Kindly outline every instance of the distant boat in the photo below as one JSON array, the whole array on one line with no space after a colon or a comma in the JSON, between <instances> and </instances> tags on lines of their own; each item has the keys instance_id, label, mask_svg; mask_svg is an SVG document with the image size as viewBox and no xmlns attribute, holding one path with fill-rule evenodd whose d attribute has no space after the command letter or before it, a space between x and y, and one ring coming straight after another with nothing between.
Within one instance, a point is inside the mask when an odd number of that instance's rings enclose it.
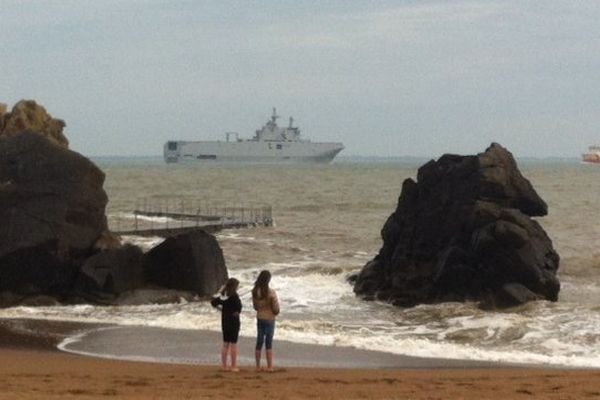
<instances>
[{"instance_id":1,"label":"distant boat","mask_svg":"<svg viewBox=\"0 0 600 400\"><path fill-rule=\"evenodd\" d=\"M600 164L600 145L593 145L588 147L588 153L586 153L582 155L582 159L584 162L591 163Z\"/></svg>"},{"instance_id":2,"label":"distant boat","mask_svg":"<svg viewBox=\"0 0 600 400\"><path fill-rule=\"evenodd\" d=\"M289 127L279 127L276 122L278 116L274 107L273 113L270 120L260 129L255 131L255 136L250 139L241 139L237 132L226 132L226 141L167 141L164 146L164 158L166 163L191 162L237 162L278 163L329 163L344 147L342 143L336 142L314 142L300 138L300 131L298 127L293 127L293 118L289 117Z\"/></svg>"}]
</instances>

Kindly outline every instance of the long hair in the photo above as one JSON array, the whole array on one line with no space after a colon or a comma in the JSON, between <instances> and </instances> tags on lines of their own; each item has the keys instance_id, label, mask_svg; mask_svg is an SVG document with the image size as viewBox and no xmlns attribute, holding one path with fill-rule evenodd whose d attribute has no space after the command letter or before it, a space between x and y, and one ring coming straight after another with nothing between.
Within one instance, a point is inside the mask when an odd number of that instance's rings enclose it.
<instances>
[{"instance_id":1,"label":"long hair","mask_svg":"<svg viewBox=\"0 0 600 400\"><path fill-rule=\"evenodd\" d=\"M267 270L262 270L259 274L255 282L254 287L252 291L252 296L257 299L262 299L267 297L269 293L269 284L271 277L271 273Z\"/></svg>"},{"instance_id":2,"label":"long hair","mask_svg":"<svg viewBox=\"0 0 600 400\"><path fill-rule=\"evenodd\" d=\"M225 286L222 292L222 294L228 296L228 297L232 296L237 293L236 292L239 285L239 281L235 278L229 278L226 282Z\"/></svg>"}]
</instances>

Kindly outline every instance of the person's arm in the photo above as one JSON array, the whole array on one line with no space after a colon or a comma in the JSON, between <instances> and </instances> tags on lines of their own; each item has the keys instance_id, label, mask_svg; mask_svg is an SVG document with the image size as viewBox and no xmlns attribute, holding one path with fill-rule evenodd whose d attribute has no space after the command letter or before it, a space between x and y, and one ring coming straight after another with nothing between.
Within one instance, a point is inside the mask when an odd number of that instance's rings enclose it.
<instances>
[{"instance_id":1,"label":"person's arm","mask_svg":"<svg viewBox=\"0 0 600 400\"><path fill-rule=\"evenodd\" d=\"M213 296L213 297L210 302L212 306L216 308L223 305L224 301L224 299L222 298L225 285L222 285L220 289Z\"/></svg>"},{"instance_id":2,"label":"person's arm","mask_svg":"<svg viewBox=\"0 0 600 400\"><path fill-rule=\"evenodd\" d=\"M211 300L211 305L216 308L223 305L223 300L221 299L219 294L216 294Z\"/></svg>"},{"instance_id":3,"label":"person's arm","mask_svg":"<svg viewBox=\"0 0 600 400\"><path fill-rule=\"evenodd\" d=\"M234 309L234 313L232 314L236 317L239 317L240 314L242 309L242 304L240 299L237 295L235 298Z\"/></svg>"},{"instance_id":4,"label":"person's arm","mask_svg":"<svg viewBox=\"0 0 600 400\"><path fill-rule=\"evenodd\" d=\"M254 310L258 311L258 300L254 295L254 293L252 293L252 298L253 306Z\"/></svg>"},{"instance_id":5,"label":"person's arm","mask_svg":"<svg viewBox=\"0 0 600 400\"><path fill-rule=\"evenodd\" d=\"M280 312L280 307L278 297L275 291L273 289L271 296L271 311L272 311L274 315L278 315Z\"/></svg>"}]
</instances>

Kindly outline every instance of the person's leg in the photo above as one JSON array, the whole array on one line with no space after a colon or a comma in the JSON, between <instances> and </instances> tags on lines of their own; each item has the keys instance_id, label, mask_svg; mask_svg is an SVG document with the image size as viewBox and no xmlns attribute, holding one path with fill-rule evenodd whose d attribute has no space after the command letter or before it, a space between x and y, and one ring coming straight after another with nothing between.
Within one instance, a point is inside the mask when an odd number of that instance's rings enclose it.
<instances>
[{"instance_id":1,"label":"person's leg","mask_svg":"<svg viewBox=\"0 0 600 400\"><path fill-rule=\"evenodd\" d=\"M227 357L229 350L230 343L224 342L223 345L221 353L221 358L222 368L223 370L227 370Z\"/></svg>"},{"instance_id":2,"label":"person's leg","mask_svg":"<svg viewBox=\"0 0 600 400\"><path fill-rule=\"evenodd\" d=\"M273 350L271 349L267 349L266 352L267 367L267 371L271 371L270 372L274 370L273 365Z\"/></svg>"},{"instance_id":3,"label":"person's leg","mask_svg":"<svg viewBox=\"0 0 600 400\"><path fill-rule=\"evenodd\" d=\"M237 343L231 343L230 346L231 369L232 372L238 372L239 370L237 366L238 346Z\"/></svg>"},{"instance_id":4,"label":"person's leg","mask_svg":"<svg viewBox=\"0 0 600 400\"><path fill-rule=\"evenodd\" d=\"M260 365L261 361L261 351L260 349L256 349L255 352L255 357L256 369L259 370L261 369Z\"/></svg>"},{"instance_id":5,"label":"person's leg","mask_svg":"<svg viewBox=\"0 0 600 400\"><path fill-rule=\"evenodd\" d=\"M264 333L263 324L261 320L257 319L257 337L255 354L256 368L258 370L260 370L261 356L261 351L263 346L264 340Z\"/></svg>"},{"instance_id":6,"label":"person's leg","mask_svg":"<svg viewBox=\"0 0 600 400\"><path fill-rule=\"evenodd\" d=\"M268 322L265 326L265 341L266 355L267 365L268 371L274 371L273 364L273 354L272 345L274 333L275 325L275 320Z\"/></svg>"}]
</instances>

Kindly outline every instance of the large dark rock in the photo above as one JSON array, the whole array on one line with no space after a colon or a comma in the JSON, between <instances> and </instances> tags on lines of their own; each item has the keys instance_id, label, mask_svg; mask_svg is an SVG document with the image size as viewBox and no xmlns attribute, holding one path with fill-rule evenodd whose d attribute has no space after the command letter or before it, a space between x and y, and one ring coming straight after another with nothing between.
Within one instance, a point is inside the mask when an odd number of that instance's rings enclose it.
<instances>
[{"instance_id":1,"label":"large dark rock","mask_svg":"<svg viewBox=\"0 0 600 400\"><path fill-rule=\"evenodd\" d=\"M193 292L201 296L206 296L215 293L223 283L227 280L228 276L222 251L214 236L201 230L191 232L168 238L163 242L146 253L144 259L144 266L146 277L149 282L162 287Z\"/></svg>"},{"instance_id":2,"label":"large dark rock","mask_svg":"<svg viewBox=\"0 0 600 400\"><path fill-rule=\"evenodd\" d=\"M104 250L87 259L81 269L80 284L80 289L86 292L101 292L109 294L118 294L133 290L140 288L144 285L144 277L142 265L143 252L139 247L129 244L119 248Z\"/></svg>"},{"instance_id":3,"label":"large dark rock","mask_svg":"<svg viewBox=\"0 0 600 400\"><path fill-rule=\"evenodd\" d=\"M107 203L107 196L103 189L104 175L90 160L37 133L25 132L17 135L0 136L0 290L29 293L46 292L56 290L61 291L71 287L78 273L78 268L91 253L94 243L106 229L105 207Z\"/></svg>"},{"instance_id":4,"label":"large dark rock","mask_svg":"<svg viewBox=\"0 0 600 400\"><path fill-rule=\"evenodd\" d=\"M356 278L354 292L366 298L375 298L403 306L450 301L483 300L487 305L508 306L539 298L557 301L560 285L556 275L559 264L559 257L552 247L552 242L538 223L529 217L547 215L547 206L519 171L512 155L500 145L492 144L485 152L475 156L444 155L437 161L430 161L419 169L416 182L409 178L404 182L396 210L388 219L382 230L383 246L378 255L363 268Z\"/></svg>"},{"instance_id":5,"label":"large dark rock","mask_svg":"<svg viewBox=\"0 0 600 400\"><path fill-rule=\"evenodd\" d=\"M214 293L228 277L222 252L214 237L204 232L198 232L169 239L145 255L135 246L121 246L120 238L108 231L105 210L108 199L103 189L104 173L86 158L68 149L68 139L63 135L64 121L52 118L42 106L33 101L20 101L8 113L5 104L0 104L0 307L21 304L46 304L57 300L63 302L87 302L105 304L138 304L148 302L180 301Z\"/></svg>"}]
</instances>

